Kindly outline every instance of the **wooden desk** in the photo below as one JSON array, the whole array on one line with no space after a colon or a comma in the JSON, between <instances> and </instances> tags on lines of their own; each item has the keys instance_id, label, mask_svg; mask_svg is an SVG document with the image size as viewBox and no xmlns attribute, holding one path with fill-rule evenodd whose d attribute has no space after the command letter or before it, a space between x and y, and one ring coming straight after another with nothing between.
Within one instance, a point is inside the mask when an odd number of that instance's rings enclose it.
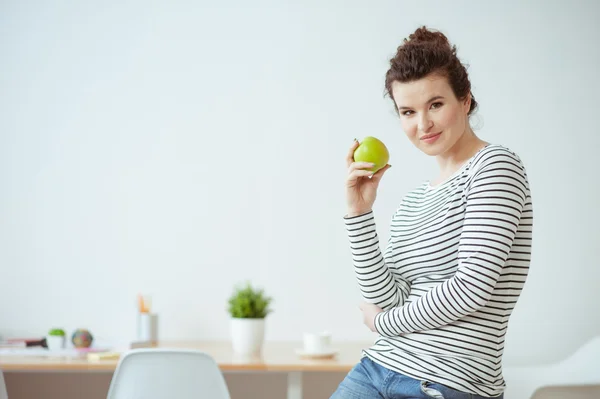
<instances>
[{"instance_id":1,"label":"wooden desk","mask_svg":"<svg viewBox=\"0 0 600 399\"><path fill-rule=\"evenodd\" d=\"M322 359L302 358L294 352L303 344L296 342L266 342L261 356L245 357L234 354L229 342L162 342L154 347L194 349L200 350L212 356L223 372L282 372L288 374L288 399L302 399L302 372L348 372L360 360L361 350L369 346L369 343L336 343L332 346L338 350L337 356L329 359ZM86 356L76 357L18 356L8 356L0 355L0 369L6 372L27 372L34 371L65 372L114 372L119 359L103 360L88 360Z\"/></svg>"}]
</instances>

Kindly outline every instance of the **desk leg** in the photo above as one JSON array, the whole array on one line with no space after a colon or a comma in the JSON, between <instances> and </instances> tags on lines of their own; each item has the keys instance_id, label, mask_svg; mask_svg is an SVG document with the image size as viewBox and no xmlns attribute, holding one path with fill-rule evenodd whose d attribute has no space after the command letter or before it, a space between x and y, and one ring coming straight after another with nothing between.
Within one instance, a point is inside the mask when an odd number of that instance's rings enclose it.
<instances>
[{"instance_id":1,"label":"desk leg","mask_svg":"<svg viewBox=\"0 0 600 399\"><path fill-rule=\"evenodd\" d=\"M288 388L287 399L303 399L302 392L302 371L290 371L288 374Z\"/></svg>"}]
</instances>

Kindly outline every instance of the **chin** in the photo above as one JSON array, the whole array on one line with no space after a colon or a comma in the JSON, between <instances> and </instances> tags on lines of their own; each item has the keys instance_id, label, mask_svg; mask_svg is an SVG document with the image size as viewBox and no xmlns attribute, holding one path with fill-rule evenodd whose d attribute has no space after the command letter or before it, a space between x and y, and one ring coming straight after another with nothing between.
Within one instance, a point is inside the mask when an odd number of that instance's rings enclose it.
<instances>
[{"instance_id":1,"label":"chin","mask_svg":"<svg viewBox=\"0 0 600 399\"><path fill-rule=\"evenodd\" d=\"M443 133L440 137L435 143L431 144L424 143L419 140L416 144L419 149L424 153L430 156L437 156L445 153L452 147L452 143L447 142L448 137L445 137Z\"/></svg>"},{"instance_id":2,"label":"chin","mask_svg":"<svg viewBox=\"0 0 600 399\"><path fill-rule=\"evenodd\" d=\"M444 153L446 149L445 148L442 143L433 145L429 145L425 144L419 142L417 146L421 151L427 155L432 156L437 156Z\"/></svg>"},{"instance_id":3,"label":"chin","mask_svg":"<svg viewBox=\"0 0 600 399\"><path fill-rule=\"evenodd\" d=\"M443 151L439 151L434 148L429 147L425 148L420 148L422 152L429 156L437 156L444 152Z\"/></svg>"}]
</instances>

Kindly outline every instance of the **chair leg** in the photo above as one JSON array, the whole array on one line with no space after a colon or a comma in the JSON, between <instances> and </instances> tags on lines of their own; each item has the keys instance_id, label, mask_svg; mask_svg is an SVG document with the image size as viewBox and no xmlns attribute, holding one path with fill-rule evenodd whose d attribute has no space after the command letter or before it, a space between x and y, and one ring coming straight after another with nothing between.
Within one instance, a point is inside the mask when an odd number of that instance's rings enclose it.
<instances>
[{"instance_id":1,"label":"chair leg","mask_svg":"<svg viewBox=\"0 0 600 399\"><path fill-rule=\"evenodd\" d=\"M287 399L303 399L302 392L302 372L298 371L289 371L288 374L288 384Z\"/></svg>"}]
</instances>

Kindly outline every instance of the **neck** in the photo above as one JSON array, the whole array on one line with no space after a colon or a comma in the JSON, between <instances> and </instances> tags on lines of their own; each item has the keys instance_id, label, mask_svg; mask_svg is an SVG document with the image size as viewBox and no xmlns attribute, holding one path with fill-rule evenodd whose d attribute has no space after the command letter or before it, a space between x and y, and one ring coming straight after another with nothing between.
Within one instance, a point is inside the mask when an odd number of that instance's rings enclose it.
<instances>
[{"instance_id":1,"label":"neck","mask_svg":"<svg viewBox=\"0 0 600 399\"><path fill-rule=\"evenodd\" d=\"M443 179L453 174L457 170L478 151L487 144L487 143L476 136L469 125L467 125L466 130L459 140L455 144L454 146L444 153L437 156L436 158L440 167L440 179Z\"/></svg>"}]
</instances>

